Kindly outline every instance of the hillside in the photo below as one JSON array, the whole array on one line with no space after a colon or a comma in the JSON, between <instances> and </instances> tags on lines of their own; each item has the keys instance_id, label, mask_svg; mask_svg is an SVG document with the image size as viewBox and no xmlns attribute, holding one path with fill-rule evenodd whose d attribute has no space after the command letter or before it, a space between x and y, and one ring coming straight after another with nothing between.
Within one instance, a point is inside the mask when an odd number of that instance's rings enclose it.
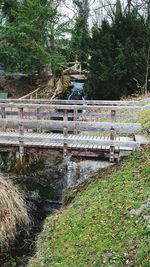
<instances>
[{"instance_id":1,"label":"hillside","mask_svg":"<svg viewBox=\"0 0 150 267\"><path fill-rule=\"evenodd\" d=\"M149 213L150 207L150 195L149 191L150 183L150 147L148 146L142 151L133 153L130 157L118 166L111 167L91 178L87 185L86 184L79 190L71 204L64 208L54 216L50 216L46 219L43 232L39 237L37 241L37 254L31 259L29 267L38 267L42 266L47 267L53 266L66 267L77 267L122 266L149 266L150 258L150 247L149 243L150 225L150 217Z\"/></svg>"}]
</instances>

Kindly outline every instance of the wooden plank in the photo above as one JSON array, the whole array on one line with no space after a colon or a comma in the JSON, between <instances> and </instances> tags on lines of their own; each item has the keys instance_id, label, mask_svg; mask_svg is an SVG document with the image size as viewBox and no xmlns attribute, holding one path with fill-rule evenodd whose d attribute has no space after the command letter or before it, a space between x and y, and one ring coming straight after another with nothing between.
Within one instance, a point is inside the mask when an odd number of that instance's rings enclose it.
<instances>
[{"instance_id":1,"label":"wooden plank","mask_svg":"<svg viewBox=\"0 0 150 267\"><path fill-rule=\"evenodd\" d=\"M68 135L68 137L63 139L63 140L58 137L56 138L47 138L43 141L47 142L62 143L66 143L69 145L73 143L75 147L80 147L80 145L84 144L90 147L94 145L109 146L118 146L131 147L133 148L138 147L140 146L140 142L125 140L126 141L120 140L121 141L115 140L104 140L106 139L101 140L93 139L94 140L84 139L80 139L75 141L72 137L71 139ZM25 135L24 136L24 144L25 146L28 142L32 142L34 143L39 142L40 144L42 140L43 142L42 134L41 137L36 137L36 134L34 137L30 138ZM10 141L8 136L4 136L6 137L0 138L0 143L4 143L8 141ZM17 142L18 138L19 137L12 137L11 135L11 142Z\"/></svg>"},{"instance_id":2,"label":"wooden plank","mask_svg":"<svg viewBox=\"0 0 150 267\"><path fill-rule=\"evenodd\" d=\"M138 105L150 102L150 98L146 98L141 100L131 100L127 101L123 100L123 101L116 100L112 101L108 100L57 100L39 99L35 99L29 100L31 99L26 99L24 98L28 96L26 95L19 99L6 99L0 100L1 103L11 103L9 102L16 103L21 103L19 102L26 103L31 103L36 104L34 103L40 104L38 103L55 104L77 104L82 105L86 103L86 105ZM41 90L37 89L34 91L35 93L39 91ZM33 94L33 92L32 92L27 95L29 95Z\"/></svg>"},{"instance_id":3,"label":"wooden plank","mask_svg":"<svg viewBox=\"0 0 150 267\"><path fill-rule=\"evenodd\" d=\"M96 112L98 113L80 113L79 119L78 120L94 118L101 119L111 119L111 118L110 114L104 113L105 114L100 113ZM63 118L63 113L61 112L52 112L40 111L40 117L46 117L59 118ZM133 119L137 118L137 115L135 114L117 114L116 117L118 119L122 118L123 119ZM36 111L24 111L24 116L27 117L35 117L37 115ZM16 111L7 111L6 109L6 116L18 116L18 112ZM69 113L68 111L68 118L73 118L73 113ZM0 110L0 114L2 117L2 113Z\"/></svg>"},{"instance_id":4,"label":"wooden plank","mask_svg":"<svg viewBox=\"0 0 150 267\"><path fill-rule=\"evenodd\" d=\"M135 135L135 138L136 142L137 142L143 145L146 144L150 143L149 142L147 138L143 136L139 135Z\"/></svg>"},{"instance_id":5,"label":"wooden plank","mask_svg":"<svg viewBox=\"0 0 150 267\"><path fill-rule=\"evenodd\" d=\"M143 107L143 110L150 110L150 105L147 105Z\"/></svg>"},{"instance_id":6,"label":"wooden plank","mask_svg":"<svg viewBox=\"0 0 150 267\"><path fill-rule=\"evenodd\" d=\"M0 101L0 107L11 108L23 108L34 109L41 108L41 110L44 109L61 110L67 109L68 110L76 110L74 109L83 110L87 110L87 111L92 109L93 110L104 110L106 111L111 110L109 111L113 110L118 111L116 110L122 111L126 110L139 111L143 109L143 107L139 106L105 106L89 105L83 106L85 105L65 105L61 104L57 105L53 104L32 104L24 103L26 104L20 103L1 103ZM150 105L147 105L147 110L149 106L150 108Z\"/></svg>"}]
</instances>

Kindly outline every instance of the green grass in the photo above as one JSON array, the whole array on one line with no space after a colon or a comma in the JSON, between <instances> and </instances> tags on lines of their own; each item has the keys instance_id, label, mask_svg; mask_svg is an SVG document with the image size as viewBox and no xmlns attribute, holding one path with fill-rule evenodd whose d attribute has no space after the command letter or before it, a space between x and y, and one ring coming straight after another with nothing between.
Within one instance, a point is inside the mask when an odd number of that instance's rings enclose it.
<instances>
[{"instance_id":1,"label":"green grass","mask_svg":"<svg viewBox=\"0 0 150 267\"><path fill-rule=\"evenodd\" d=\"M143 130L143 131L148 132L146 131L150 130L150 110L146 110L146 111L141 112L138 117L137 122L141 123Z\"/></svg>"},{"instance_id":2,"label":"green grass","mask_svg":"<svg viewBox=\"0 0 150 267\"><path fill-rule=\"evenodd\" d=\"M126 266L142 266L146 267L150 266L150 228L147 222L142 215L148 215L148 209L143 210L142 214L131 216L130 211L138 208L145 203L150 196L150 147L146 147L145 151L135 153L117 167L112 167L95 175L87 184L81 186L71 204L67 207L63 209L54 216L49 216L45 221L43 231L37 241L37 254L31 260L29 266L32 267L88 267L113 266L117 267Z\"/></svg>"},{"instance_id":3,"label":"green grass","mask_svg":"<svg viewBox=\"0 0 150 267\"><path fill-rule=\"evenodd\" d=\"M116 122L125 123L141 123L142 129L142 133L146 133L147 135L147 133L150 129L150 110L147 110L139 112L134 112L135 115L137 115L137 118L133 119L120 119ZM126 112L122 112L122 114L127 114Z\"/></svg>"}]
</instances>

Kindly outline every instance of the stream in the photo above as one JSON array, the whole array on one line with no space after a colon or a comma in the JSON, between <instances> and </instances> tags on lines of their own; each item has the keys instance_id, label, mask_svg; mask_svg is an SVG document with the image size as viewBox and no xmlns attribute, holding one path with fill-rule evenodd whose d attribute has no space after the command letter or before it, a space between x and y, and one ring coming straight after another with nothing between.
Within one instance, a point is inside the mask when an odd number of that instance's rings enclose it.
<instances>
[{"instance_id":1,"label":"stream","mask_svg":"<svg viewBox=\"0 0 150 267\"><path fill-rule=\"evenodd\" d=\"M67 99L70 100L85 100L87 96L85 90L84 86L84 82L82 81L75 81L77 80L71 82L72 84L71 89L67 96Z\"/></svg>"},{"instance_id":2,"label":"stream","mask_svg":"<svg viewBox=\"0 0 150 267\"><path fill-rule=\"evenodd\" d=\"M25 192L27 205L31 213L32 213L33 223L29 236L21 233L14 245L9 252L3 253L0 258L0 267L27 267L29 258L36 253L36 246L35 242L38 235L42 230L43 222L47 216L56 212L62 205L62 194L67 189L79 185L85 181L94 173L101 169L106 168L112 165L110 162L91 159L81 159L68 156L65 159L60 152L55 152L51 154L45 152L42 156L41 162L29 167L26 171L16 176L9 174L10 178ZM67 97L68 100L73 100L86 99L86 94L83 81L72 81L72 87ZM1 159L0 166L4 166L4 163ZM6 173L3 170L3 175ZM7 160L10 160L9 156Z\"/></svg>"}]
</instances>

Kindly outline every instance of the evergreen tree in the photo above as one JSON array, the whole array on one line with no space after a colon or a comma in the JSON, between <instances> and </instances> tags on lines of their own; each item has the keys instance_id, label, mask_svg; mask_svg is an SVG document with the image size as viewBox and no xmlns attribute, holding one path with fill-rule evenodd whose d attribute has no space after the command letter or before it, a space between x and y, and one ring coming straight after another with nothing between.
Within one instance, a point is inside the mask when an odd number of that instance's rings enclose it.
<instances>
[{"instance_id":1,"label":"evergreen tree","mask_svg":"<svg viewBox=\"0 0 150 267\"><path fill-rule=\"evenodd\" d=\"M0 4L1 10L1 12L5 18L5 23L13 23L15 20L15 15L13 11L18 9L19 7L19 0L1 0Z\"/></svg>"},{"instance_id":2,"label":"evergreen tree","mask_svg":"<svg viewBox=\"0 0 150 267\"><path fill-rule=\"evenodd\" d=\"M1 39L0 54L1 63L8 69L12 71L20 71L28 73L35 73L36 70L40 75L44 68L44 67L50 65L54 72L64 60L64 59L55 47L55 35L54 28L57 28L57 10L52 0L51 1L43 0L21 0L18 10L15 5L13 5L6 11L6 6L2 8L3 14L5 17L9 16L9 23L5 23L4 25L1 25L0 35ZM12 18L16 18L13 21Z\"/></svg>"},{"instance_id":3,"label":"evergreen tree","mask_svg":"<svg viewBox=\"0 0 150 267\"><path fill-rule=\"evenodd\" d=\"M126 96L132 94L137 91L140 90L144 83L145 71L145 65L144 52L145 48L146 28L145 23L143 18L138 16L136 10L133 10L129 15L129 13L116 18L114 23L110 24L104 20L101 29L95 29L92 40L92 56L90 64L90 69L91 73L87 85L89 94L92 98L113 99L117 99L122 96ZM99 43L99 46L95 45Z\"/></svg>"},{"instance_id":4,"label":"evergreen tree","mask_svg":"<svg viewBox=\"0 0 150 267\"><path fill-rule=\"evenodd\" d=\"M89 32L88 22L89 16L89 0L73 0L73 2L77 10L77 14L74 27L72 31L71 45L72 55L72 61L76 54L76 57L77 55L79 61L84 65L83 63L87 61L89 53L89 39L90 41Z\"/></svg>"}]
</instances>

